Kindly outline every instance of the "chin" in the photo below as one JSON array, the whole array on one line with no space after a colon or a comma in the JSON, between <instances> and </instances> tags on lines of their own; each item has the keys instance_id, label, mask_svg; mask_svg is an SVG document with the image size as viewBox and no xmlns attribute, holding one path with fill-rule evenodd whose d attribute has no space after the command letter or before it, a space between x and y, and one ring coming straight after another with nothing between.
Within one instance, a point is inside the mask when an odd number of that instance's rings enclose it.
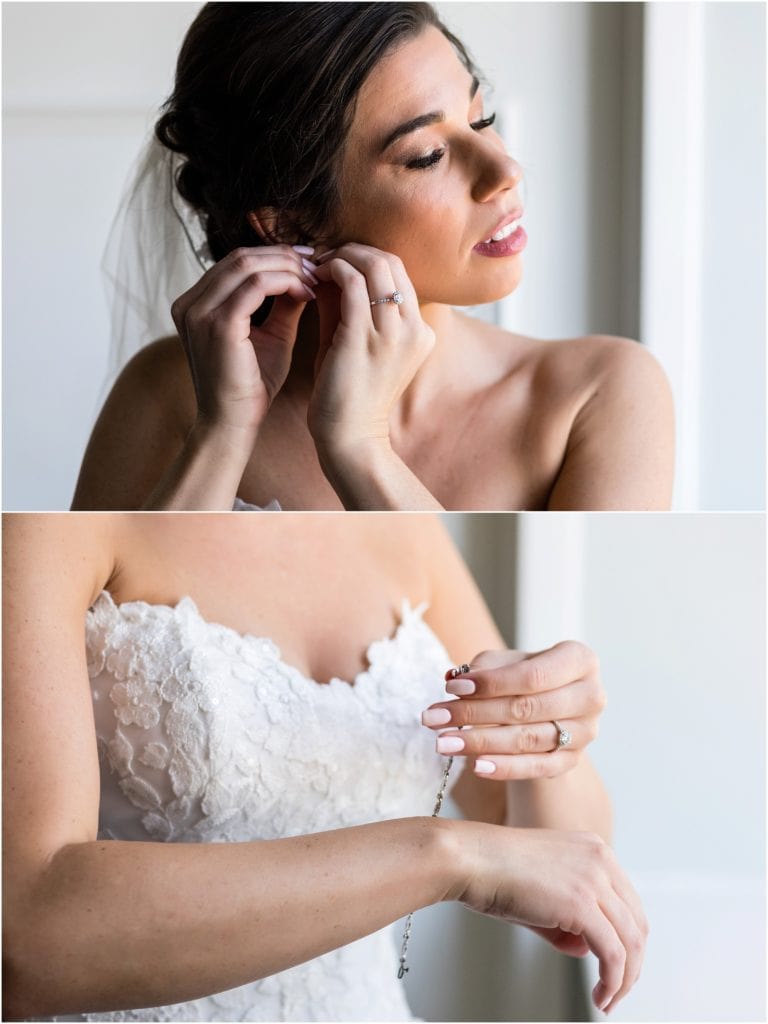
<instances>
[{"instance_id":1,"label":"chin","mask_svg":"<svg viewBox=\"0 0 768 1024\"><path fill-rule=\"evenodd\" d=\"M443 282L439 288L424 288L424 294L430 298L421 298L422 293L417 287L417 292L422 302L432 302L454 306L473 306L486 304L498 301L513 293L519 285L523 275L521 262L515 257L515 264L504 269L506 273L500 273L501 268L491 268L492 272L480 275L475 273L464 278Z\"/></svg>"}]
</instances>

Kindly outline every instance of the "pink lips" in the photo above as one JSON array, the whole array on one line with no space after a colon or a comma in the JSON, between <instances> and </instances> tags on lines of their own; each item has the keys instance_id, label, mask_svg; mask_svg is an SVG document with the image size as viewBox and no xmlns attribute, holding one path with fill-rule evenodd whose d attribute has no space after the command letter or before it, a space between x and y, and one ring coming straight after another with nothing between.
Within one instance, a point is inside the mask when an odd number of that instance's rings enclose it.
<instances>
[{"instance_id":1,"label":"pink lips","mask_svg":"<svg viewBox=\"0 0 768 1024\"><path fill-rule=\"evenodd\" d=\"M522 207L519 207L509 213L484 237L487 238L491 238L510 223L514 221L522 218L524 211Z\"/></svg>"},{"instance_id":2,"label":"pink lips","mask_svg":"<svg viewBox=\"0 0 768 1024\"><path fill-rule=\"evenodd\" d=\"M480 241L472 249L479 254L494 257L502 257L514 255L522 251L527 243L527 235L522 226L519 227L508 237L498 242L492 242ZM522 208L518 208L504 217L487 237L491 237L515 220L519 220L524 212Z\"/></svg>"},{"instance_id":3,"label":"pink lips","mask_svg":"<svg viewBox=\"0 0 768 1024\"><path fill-rule=\"evenodd\" d=\"M527 234L521 225L510 236L499 242L482 242L474 246L473 251L484 256L497 257L504 257L514 255L522 251L525 247L527 243Z\"/></svg>"}]
</instances>

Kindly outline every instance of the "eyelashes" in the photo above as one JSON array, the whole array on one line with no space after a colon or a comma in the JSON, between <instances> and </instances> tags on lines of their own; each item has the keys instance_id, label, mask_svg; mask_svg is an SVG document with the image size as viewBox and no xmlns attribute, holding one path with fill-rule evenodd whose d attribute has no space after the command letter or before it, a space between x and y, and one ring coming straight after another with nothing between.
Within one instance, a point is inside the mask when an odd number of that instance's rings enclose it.
<instances>
[{"instance_id":1,"label":"eyelashes","mask_svg":"<svg viewBox=\"0 0 768 1024\"><path fill-rule=\"evenodd\" d=\"M470 124L470 127L477 131L482 130L493 125L496 119L496 114L495 112L486 118L484 118Z\"/></svg>"},{"instance_id":2,"label":"eyelashes","mask_svg":"<svg viewBox=\"0 0 768 1024\"><path fill-rule=\"evenodd\" d=\"M427 156L416 158L408 162L405 166L410 169L423 169L432 166L441 160L445 151L441 150L436 150Z\"/></svg>"},{"instance_id":3,"label":"eyelashes","mask_svg":"<svg viewBox=\"0 0 768 1024\"><path fill-rule=\"evenodd\" d=\"M410 169L425 169L435 165L441 160L445 152L445 148L434 151L426 156L415 158L407 162L405 166ZM493 125L497 115L494 113L487 117L471 123L470 126L474 131L480 131Z\"/></svg>"}]
</instances>

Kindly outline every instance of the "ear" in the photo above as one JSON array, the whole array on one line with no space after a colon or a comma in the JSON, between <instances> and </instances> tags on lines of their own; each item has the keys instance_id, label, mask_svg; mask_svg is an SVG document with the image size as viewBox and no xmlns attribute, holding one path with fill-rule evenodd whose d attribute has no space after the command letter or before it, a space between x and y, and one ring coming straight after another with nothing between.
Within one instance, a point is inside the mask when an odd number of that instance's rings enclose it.
<instances>
[{"instance_id":1,"label":"ear","mask_svg":"<svg viewBox=\"0 0 768 1024\"><path fill-rule=\"evenodd\" d=\"M262 207L255 211L249 212L247 216L248 221L252 228L260 237L264 241L268 243L274 237L273 233L276 229L278 221L278 213L276 209L271 207Z\"/></svg>"}]
</instances>

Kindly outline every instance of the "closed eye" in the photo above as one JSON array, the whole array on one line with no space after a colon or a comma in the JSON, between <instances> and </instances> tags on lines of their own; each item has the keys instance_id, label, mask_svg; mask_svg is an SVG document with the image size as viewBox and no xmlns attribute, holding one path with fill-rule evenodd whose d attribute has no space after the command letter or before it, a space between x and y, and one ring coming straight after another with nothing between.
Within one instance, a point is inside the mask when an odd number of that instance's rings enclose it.
<instances>
[{"instance_id":1,"label":"closed eye","mask_svg":"<svg viewBox=\"0 0 768 1024\"><path fill-rule=\"evenodd\" d=\"M470 127L477 131L482 130L493 125L496 119L496 112L478 121L471 123Z\"/></svg>"},{"instance_id":2,"label":"closed eye","mask_svg":"<svg viewBox=\"0 0 768 1024\"><path fill-rule=\"evenodd\" d=\"M439 149L422 157L414 158L406 163L406 167L412 169L425 169L435 165L441 160L445 152L445 149ZM470 126L474 131L480 131L493 125L496 118L496 112L487 117L471 123Z\"/></svg>"}]
</instances>

